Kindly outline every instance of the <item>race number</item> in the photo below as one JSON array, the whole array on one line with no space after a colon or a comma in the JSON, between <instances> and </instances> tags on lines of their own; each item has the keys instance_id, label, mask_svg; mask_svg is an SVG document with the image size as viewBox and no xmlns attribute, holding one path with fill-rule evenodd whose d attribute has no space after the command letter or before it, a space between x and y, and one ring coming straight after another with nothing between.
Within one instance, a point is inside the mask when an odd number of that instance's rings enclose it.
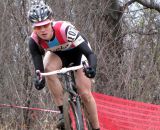
<instances>
[{"instance_id":1,"label":"race number","mask_svg":"<svg viewBox=\"0 0 160 130\"><path fill-rule=\"evenodd\" d=\"M73 42L76 38L78 34L79 30L78 32L75 28L72 27L69 27L67 33L67 37L68 41Z\"/></svg>"}]
</instances>

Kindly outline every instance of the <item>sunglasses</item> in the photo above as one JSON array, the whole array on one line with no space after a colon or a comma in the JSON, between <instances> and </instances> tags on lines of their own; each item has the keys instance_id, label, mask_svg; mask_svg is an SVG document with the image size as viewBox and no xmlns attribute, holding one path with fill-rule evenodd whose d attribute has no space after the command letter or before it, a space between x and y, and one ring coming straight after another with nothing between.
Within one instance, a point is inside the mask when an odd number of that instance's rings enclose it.
<instances>
[{"instance_id":1,"label":"sunglasses","mask_svg":"<svg viewBox=\"0 0 160 130\"><path fill-rule=\"evenodd\" d=\"M52 23L50 23L40 26L36 26L35 25L34 30L41 30L41 28L45 28L45 29L49 27L51 24Z\"/></svg>"}]
</instances>

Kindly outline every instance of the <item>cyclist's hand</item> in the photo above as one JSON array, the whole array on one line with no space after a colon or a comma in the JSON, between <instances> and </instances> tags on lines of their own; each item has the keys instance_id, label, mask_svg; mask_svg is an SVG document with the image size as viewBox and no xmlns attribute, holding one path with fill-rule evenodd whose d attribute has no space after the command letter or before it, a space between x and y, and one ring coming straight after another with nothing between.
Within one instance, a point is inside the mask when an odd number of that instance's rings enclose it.
<instances>
[{"instance_id":1,"label":"cyclist's hand","mask_svg":"<svg viewBox=\"0 0 160 130\"><path fill-rule=\"evenodd\" d=\"M40 75L40 71L38 70L37 69L36 74L34 81L34 84L36 89L39 90L43 89L45 86L45 78Z\"/></svg>"},{"instance_id":2,"label":"cyclist's hand","mask_svg":"<svg viewBox=\"0 0 160 130\"><path fill-rule=\"evenodd\" d=\"M94 68L90 67L85 67L87 68L84 68L85 75L89 78L94 78L96 74L96 70Z\"/></svg>"}]
</instances>

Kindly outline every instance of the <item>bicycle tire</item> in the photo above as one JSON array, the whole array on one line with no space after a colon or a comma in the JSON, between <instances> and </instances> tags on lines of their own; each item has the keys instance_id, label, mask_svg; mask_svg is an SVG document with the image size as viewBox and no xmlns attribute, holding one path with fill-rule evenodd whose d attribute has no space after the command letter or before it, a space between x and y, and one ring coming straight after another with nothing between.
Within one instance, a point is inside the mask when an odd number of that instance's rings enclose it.
<instances>
[{"instance_id":1,"label":"bicycle tire","mask_svg":"<svg viewBox=\"0 0 160 130\"><path fill-rule=\"evenodd\" d=\"M64 116L64 120L65 130L84 130L83 121L82 115L81 111L79 111L77 110L77 106L72 102L68 101L69 97L69 96L68 92L65 92L64 95L64 103L63 108Z\"/></svg>"}]
</instances>

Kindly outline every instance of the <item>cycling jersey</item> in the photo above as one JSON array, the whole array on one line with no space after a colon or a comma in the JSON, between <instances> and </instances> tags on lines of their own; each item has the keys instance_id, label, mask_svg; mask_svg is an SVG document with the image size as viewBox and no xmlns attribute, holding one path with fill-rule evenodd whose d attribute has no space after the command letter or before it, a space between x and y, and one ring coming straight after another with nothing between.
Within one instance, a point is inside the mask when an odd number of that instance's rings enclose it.
<instances>
[{"instance_id":1,"label":"cycling jersey","mask_svg":"<svg viewBox=\"0 0 160 130\"><path fill-rule=\"evenodd\" d=\"M53 33L55 33L55 37L49 41L46 41L42 39L38 38L38 37L34 31L31 35L31 36L39 46L41 46L43 49L53 51L62 51L74 48L83 42L84 42L84 38L83 40L82 36L78 35L79 32L74 28L74 26L67 22L63 21L57 21L52 23L52 27L55 32Z\"/></svg>"},{"instance_id":2,"label":"cycling jersey","mask_svg":"<svg viewBox=\"0 0 160 130\"><path fill-rule=\"evenodd\" d=\"M42 59L42 55L43 55L45 51L59 52L60 51L68 51L72 50L76 48L77 49L86 57L88 61L90 66L96 68L96 57L91 49L89 44L85 37L81 35L79 31L75 29L75 27L71 24L69 22L63 21L57 21L52 23L52 27L54 31L54 36L50 41L46 41L38 37L36 33L33 31L30 38L29 43L29 47L32 57L34 65L36 70L44 71Z\"/></svg>"}]
</instances>

